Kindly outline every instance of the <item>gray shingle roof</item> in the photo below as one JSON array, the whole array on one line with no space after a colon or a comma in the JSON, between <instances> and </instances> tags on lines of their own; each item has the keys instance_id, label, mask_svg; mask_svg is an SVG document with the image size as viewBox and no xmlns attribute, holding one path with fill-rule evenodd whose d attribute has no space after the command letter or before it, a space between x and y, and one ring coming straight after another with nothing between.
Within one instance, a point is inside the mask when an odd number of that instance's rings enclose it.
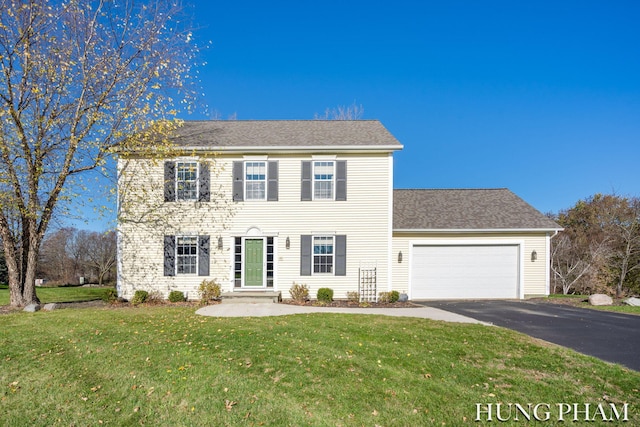
<instances>
[{"instance_id":1,"label":"gray shingle roof","mask_svg":"<svg viewBox=\"0 0 640 427\"><path fill-rule=\"evenodd\" d=\"M204 148L208 147L228 149L235 148L257 148L261 147L270 148L275 147L295 149L302 149L310 147L333 147L380 148L401 149L403 145L377 120L340 121L306 120L249 120L247 121L185 121L183 126L177 132L176 143L181 146L193 148Z\"/></svg>"},{"instance_id":2,"label":"gray shingle roof","mask_svg":"<svg viewBox=\"0 0 640 427\"><path fill-rule=\"evenodd\" d=\"M506 188L500 189L404 189L394 190L394 207L393 226L394 230L462 230L467 229L474 230L535 229L562 229L559 225L544 215Z\"/></svg>"}]
</instances>

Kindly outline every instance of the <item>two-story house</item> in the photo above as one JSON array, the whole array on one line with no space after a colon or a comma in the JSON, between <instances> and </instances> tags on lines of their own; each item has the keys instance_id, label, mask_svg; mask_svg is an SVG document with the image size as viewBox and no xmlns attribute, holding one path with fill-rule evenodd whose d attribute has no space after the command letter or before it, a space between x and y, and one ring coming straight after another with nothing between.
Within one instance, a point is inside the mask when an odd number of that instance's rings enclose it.
<instances>
[{"instance_id":1,"label":"two-story house","mask_svg":"<svg viewBox=\"0 0 640 427\"><path fill-rule=\"evenodd\" d=\"M197 289L202 280L216 280L226 292L266 290L280 291L286 299L292 283L308 284L312 297L320 287L332 287L336 298L345 298L349 291L376 293L393 289L408 293L410 298L513 298L549 294L549 240L559 227L507 190L393 190L393 153L403 147L378 121L312 121L186 121L172 140L177 150L169 156L130 153L119 158L120 182L119 263L118 292L129 299L138 288L166 295L173 290L183 291L190 299L198 298Z\"/></svg>"}]
</instances>

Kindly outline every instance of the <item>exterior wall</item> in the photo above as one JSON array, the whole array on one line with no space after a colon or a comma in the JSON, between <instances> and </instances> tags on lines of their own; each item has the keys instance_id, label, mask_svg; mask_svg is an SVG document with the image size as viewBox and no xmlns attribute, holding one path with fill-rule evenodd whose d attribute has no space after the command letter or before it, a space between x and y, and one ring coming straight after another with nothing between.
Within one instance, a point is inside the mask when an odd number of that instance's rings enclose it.
<instances>
[{"instance_id":1,"label":"exterior wall","mask_svg":"<svg viewBox=\"0 0 640 427\"><path fill-rule=\"evenodd\" d=\"M217 279L216 271L229 269L229 247L217 250L217 238L229 218L230 194L224 194L224 188L215 191L212 184L211 203L191 202L164 202L164 162L139 159L118 159L119 179L118 210L119 215L118 234L118 294L129 300L136 290L155 291L166 297L171 290L183 291L189 299L198 299L197 290L203 279ZM210 254L210 276L184 275L164 277L164 235L189 235L209 235L211 239ZM218 164L217 159L210 159L213 164ZM212 181L215 175L212 171Z\"/></svg>"},{"instance_id":2,"label":"exterior wall","mask_svg":"<svg viewBox=\"0 0 640 427\"><path fill-rule=\"evenodd\" d=\"M173 289L186 292L190 299L198 299L197 288L203 279L215 279L227 291L233 291L233 253L235 237L273 236L275 248L274 290L281 291L284 298L290 297L288 291L294 282L308 285L314 298L319 287L333 288L335 298L346 298L347 291L357 291L359 268L363 266L376 266L379 291L386 290L390 282L389 268L390 228L389 207L391 203L391 154L336 154L333 159L347 161L347 201L301 201L301 163L316 158L309 154L285 154L262 156L263 160L278 161L278 201L232 201L232 162L246 159L241 155L222 155L211 159L211 202L163 202L163 162L151 162L138 159L119 161L121 176L121 209L128 220L119 224L119 294L130 299L136 289L157 290L165 296ZM205 234L211 237L211 257L210 276L184 275L169 277L163 276L163 238L164 234ZM346 276L327 275L300 276L300 235L347 235ZM222 249L218 249L218 237L222 237ZM290 241L290 249L285 244L287 237Z\"/></svg>"},{"instance_id":3,"label":"exterior wall","mask_svg":"<svg viewBox=\"0 0 640 427\"><path fill-rule=\"evenodd\" d=\"M424 232L402 233L394 231L392 260L393 264L392 272L393 282L393 289L402 292L408 292L410 284L410 266L411 246L417 242L425 243L431 240L463 241L468 240L482 240L488 243L499 241L503 242L507 241L516 244L521 244L523 267L522 275L523 279L523 290L520 294L526 297L549 295L549 255L547 242L548 238L546 233L449 233ZM535 250L538 258L533 262L530 254ZM402 262L398 262L399 251L403 253Z\"/></svg>"}]
</instances>

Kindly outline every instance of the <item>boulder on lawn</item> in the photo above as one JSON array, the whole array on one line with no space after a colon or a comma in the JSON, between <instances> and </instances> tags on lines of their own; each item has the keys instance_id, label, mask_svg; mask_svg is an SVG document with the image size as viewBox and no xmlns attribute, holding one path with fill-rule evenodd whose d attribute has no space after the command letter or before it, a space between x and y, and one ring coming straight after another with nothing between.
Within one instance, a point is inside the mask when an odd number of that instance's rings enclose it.
<instances>
[{"instance_id":1,"label":"boulder on lawn","mask_svg":"<svg viewBox=\"0 0 640 427\"><path fill-rule=\"evenodd\" d=\"M612 305L613 301L611 297L607 295L603 294L592 294L594 295L590 295L588 300L591 305L597 306L608 305Z\"/></svg>"},{"instance_id":2,"label":"boulder on lawn","mask_svg":"<svg viewBox=\"0 0 640 427\"><path fill-rule=\"evenodd\" d=\"M23 311L28 312L34 312L39 311L41 307L40 306L39 304L31 303L24 308Z\"/></svg>"},{"instance_id":3,"label":"boulder on lawn","mask_svg":"<svg viewBox=\"0 0 640 427\"><path fill-rule=\"evenodd\" d=\"M57 308L57 304L55 303L48 303L44 305L43 308L44 311L52 311L56 309Z\"/></svg>"},{"instance_id":4,"label":"boulder on lawn","mask_svg":"<svg viewBox=\"0 0 640 427\"><path fill-rule=\"evenodd\" d=\"M640 298L632 297L630 297L623 301L626 304L632 306L640 306Z\"/></svg>"}]
</instances>

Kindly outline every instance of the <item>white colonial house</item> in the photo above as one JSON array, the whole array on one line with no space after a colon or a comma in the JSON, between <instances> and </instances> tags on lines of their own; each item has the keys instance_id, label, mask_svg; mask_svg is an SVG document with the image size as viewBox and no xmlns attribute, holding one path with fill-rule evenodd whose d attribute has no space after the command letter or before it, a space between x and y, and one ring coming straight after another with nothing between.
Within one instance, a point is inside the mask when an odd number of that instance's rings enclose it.
<instances>
[{"instance_id":1,"label":"white colonial house","mask_svg":"<svg viewBox=\"0 0 640 427\"><path fill-rule=\"evenodd\" d=\"M186 121L172 140L177 148L168 159L146 153L130 153L119 158L120 212L118 262L118 294L130 299L136 290L156 291L165 296L174 289L184 292L189 299L198 299L197 288L203 280L216 280L225 292L262 291L280 292L285 299L293 283L308 285L313 297L320 287L332 288L336 298L346 298L348 292L358 292L367 298L392 289L407 293L413 299L490 298L523 298L548 294L550 239L560 227L508 190L393 190L393 153L403 147L378 121L312 121Z\"/></svg>"}]
</instances>

